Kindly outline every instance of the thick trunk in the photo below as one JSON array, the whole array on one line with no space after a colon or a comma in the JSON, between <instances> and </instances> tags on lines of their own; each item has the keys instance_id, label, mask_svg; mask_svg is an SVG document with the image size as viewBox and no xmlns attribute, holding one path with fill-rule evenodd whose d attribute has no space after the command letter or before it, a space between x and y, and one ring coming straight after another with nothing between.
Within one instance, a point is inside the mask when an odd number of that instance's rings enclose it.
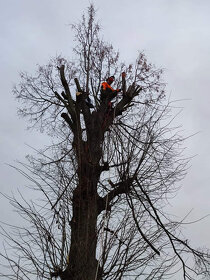
<instances>
[{"instance_id":1,"label":"thick trunk","mask_svg":"<svg viewBox=\"0 0 210 280\"><path fill-rule=\"evenodd\" d=\"M97 173L93 167L88 164L84 164L82 170L82 177L80 183L75 190L73 196L73 217L71 223L71 243L69 255L69 263L67 268L63 275L62 280L91 280L100 279L99 272L98 263L96 259L97 234L96 230L97 226L98 206L98 201L97 186L98 178ZM96 277L97 273L99 275Z\"/></svg>"},{"instance_id":2,"label":"thick trunk","mask_svg":"<svg viewBox=\"0 0 210 280\"><path fill-rule=\"evenodd\" d=\"M74 200L74 204L73 217L71 227L71 246L69 256L69 266L67 270L69 277L64 279L73 280L94 280L96 275L97 263L95 256L96 248L96 233L97 213L96 200L94 197L87 199L80 197L80 194L76 194Z\"/></svg>"},{"instance_id":3,"label":"thick trunk","mask_svg":"<svg viewBox=\"0 0 210 280\"><path fill-rule=\"evenodd\" d=\"M62 274L61 280L97 280L101 279L101 275L100 268L96 259L97 233L97 219L98 215L103 209L103 203L100 204L100 199L97 192L97 185L99 180L101 169L99 164L102 154L103 133L101 127L103 117L103 113L97 114L93 114L91 125L91 133L88 133L88 142L80 141L79 143L75 137L75 149L78 160L78 173L79 183L73 194L73 215L71 223L71 243L69 255L69 263L66 269Z\"/></svg>"}]
</instances>

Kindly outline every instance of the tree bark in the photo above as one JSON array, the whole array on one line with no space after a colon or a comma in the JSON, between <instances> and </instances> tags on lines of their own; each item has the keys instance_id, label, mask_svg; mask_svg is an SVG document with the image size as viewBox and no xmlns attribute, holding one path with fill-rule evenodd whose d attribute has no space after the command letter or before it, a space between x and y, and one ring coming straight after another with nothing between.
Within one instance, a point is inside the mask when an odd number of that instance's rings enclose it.
<instances>
[{"instance_id":1,"label":"tree bark","mask_svg":"<svg viewBox=\"0 0 210 280\"><path fill-rule=\"evenodd\" d=\"M73 216L71 222L71 243L69 255L69 264L66 270L63 274L62 280L90 280L101 279L96 277L98 263L96 259L97 231L96 230L97 226L98 206L97 181L98 181L96 172L95 168L91 167L87 162L84 164L82 164L82 171L83 175L79 184L75 190L73 194Z\"/></svg>"},{"instance_id":2,"label":"tree bark","mask_svg":"<svg viewBox=\"0 0 210 280\"><path fill-rule=\"evenodd\" d=\"M97 186L101 171L99 163L101 156L101 150L100 139L94 134L98 134L98 130L96 130L93 123L90 143L83 141L76 142L75 148L78 159L78 178L79 182L77 187L73 193L73 216L71 222L71 243L69 255L69 263L66 269L62 274L61 280L90 280L101 279L100 274L100 268L96 259L97 233L97 218L100 211L100 206L99 200L100 198L97 192Z\"/></svg>"}]
</instances>

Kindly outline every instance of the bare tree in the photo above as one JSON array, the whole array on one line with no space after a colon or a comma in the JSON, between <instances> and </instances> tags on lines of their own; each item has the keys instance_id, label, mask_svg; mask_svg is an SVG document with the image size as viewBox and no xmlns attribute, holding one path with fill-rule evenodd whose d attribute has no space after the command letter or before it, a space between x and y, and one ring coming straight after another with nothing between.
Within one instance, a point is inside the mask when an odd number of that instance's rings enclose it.
<instances>
[{"instance_id":1,"label":"bare tree","mask_svg":"<svg viewBox=\"0 0 210 280\"><path fill-rule=\"evenodd\" d=\"M15 197L8 197L15 209L29 224L25 226L11 226L12 232L2 226L2 234L6 237L5 253L0 253L9 263L10 270L8 274L1 273L9 279L50 279L59 278L63 280L130 279L167 279L181 270L184 279L198 279L198 275L208 275L209 252L193 249L182 235L180 229L185 219L176 222L165 210L169 199L177 190L177 184L185 176L188 159L183 158L182 147L183 139L178 128L172 126L172 104L165 98L165 86L162 80L162 70L149 63L143 53L139 53L135 63L127 66L119 61L119 55L110 44L105 43L100 36L100 27L96 21L95 9L91 4L87 13L78 24L72 25L76 41L72 62L59 56L51 60L48 65L38 67L37 73L31 76L26 73L21 73L21 82L13 91L22 104L20 111L21 116L28 118L32 127L38 127L52 137L53 143L47 148L37 152L37 157L29 156L28 163L16 168L33 183L32 189L41 193L40 199L28 202L22 195L20 200ZM111 75L116 75L116 88L121 87L121 91L101 91L101 82ZM87 98L92 98L95 108L88 107ZM13 254L9 255L8 246L12 248Z\"/></svg>"}]
</instances>

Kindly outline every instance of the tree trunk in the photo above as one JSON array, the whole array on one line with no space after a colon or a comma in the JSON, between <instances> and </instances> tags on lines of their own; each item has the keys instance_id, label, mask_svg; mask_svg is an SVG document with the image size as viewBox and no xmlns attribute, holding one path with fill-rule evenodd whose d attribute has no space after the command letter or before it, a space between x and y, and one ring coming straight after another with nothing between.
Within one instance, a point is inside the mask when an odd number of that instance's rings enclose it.
<instances>
[{"instance_id":1,"label":"tree trunk","mask_svg":"<svg viewBox=\"0 0 210 280\"><path fill-rule=\"evenodd\" d=\"M96 278L97 271L101 271L98 268L98 263L96 259L97 233L96 230L97 226L98 206L98 202L97 185L98 181L97 168L95 168L89 163L86 162L81 164L81 173L79 185L78 185L73 194L73 216L71 222L71 243L69 255L69 263L67 268L65 272L63 273L62 280L91 280L100 279L99 273Z\"/></svg>"},{"instance_id":2,"label":"tree trunk","mask_svg":"<svg viewBox=\"0 0 210 280\"><path fill-rule=\"evenodd\" d=\"M100 205L99 196L97 192L97 186L101 172L99 163L101 158L102 152L103 132L101 128L101 124L103 120L103 112L97 115L93 114L91 125L92 126L88 137L89 141L87 142L82 140L76 141L75 150L77 155L78 167L78 173L79 183L73 194L73 216L71 222L71 243L69 255L69 263L61 278L63 280L97 280L101 279L101 275L100 268L96 259L97 233L97 218L99 214L103 209L103 205Z\"/></svg>"}]
</instances>

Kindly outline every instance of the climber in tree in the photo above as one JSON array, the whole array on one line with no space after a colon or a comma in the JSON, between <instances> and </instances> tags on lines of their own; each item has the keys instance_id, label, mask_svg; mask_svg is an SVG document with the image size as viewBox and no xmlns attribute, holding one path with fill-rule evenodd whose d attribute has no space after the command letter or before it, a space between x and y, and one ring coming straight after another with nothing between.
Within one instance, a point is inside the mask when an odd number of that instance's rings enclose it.
<instances>
[{"instance_id":1,"label":"climber in tree","mask_svg":"<svg viewBox=\"0 0 210 280\"><path fill-rule=\"evenodd\" d=\"M101 85L101 101L106 104L107 107L106 108L104 119L102 126L104 128L106 128L108 123L112 122L113 118L113 111L112 104L111 100L122 90L120 89L116 89L116 90L111 87L111 84L114 82L115 78L114 76L111 76L107 78L106 82L103 82Z\"/></svg>"},{"instance_id":2,"label":"climber in tree","mask_svg":"<svg viewBox=\"0 0 210 280\"><path fill-rule=\"evenodd\" d=\"M107 78L106 82L103 82L101 86L101 101L103 101L107 98L109 101L113 99L117 94L117 93L121 91L121 89L118 89L114 90L111 86L111 85L115 79L115 77L113 76L111 76Z\"/></svg>"}]
</instances>

